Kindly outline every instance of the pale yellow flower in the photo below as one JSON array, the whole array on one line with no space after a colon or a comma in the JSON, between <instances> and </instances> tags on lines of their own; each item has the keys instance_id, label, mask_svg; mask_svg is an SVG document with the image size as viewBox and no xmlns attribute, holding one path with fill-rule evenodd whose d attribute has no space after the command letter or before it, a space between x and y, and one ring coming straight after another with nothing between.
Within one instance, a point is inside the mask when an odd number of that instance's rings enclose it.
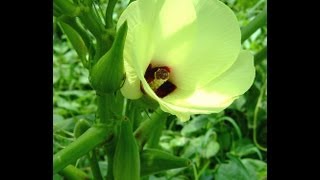
<instances>
[{"instance_id":1,"label":"pale yellow flower","mask_svg":"<svg viewBox=\"0 0 320 180\"><path fill-rule=\"evenodd\" d=\"M188 120L192 114L206 114L219 112L229 106L232 102L249 89L253 82L255 73L253 58L250 52L242 50L240 41L241 35L239 24L234 14L230 8L218 0L137 0L129 5L118 20L118 28L126 19L128 23L128 30L124 53L124 64L127 77L121 91L126 98L137 99L146 94L158 102L162 110L175 115L182 121ZM163 77L154 78L155 75ZM159 69L158 73L154 72Z\"/></svg>"}]
</instances>

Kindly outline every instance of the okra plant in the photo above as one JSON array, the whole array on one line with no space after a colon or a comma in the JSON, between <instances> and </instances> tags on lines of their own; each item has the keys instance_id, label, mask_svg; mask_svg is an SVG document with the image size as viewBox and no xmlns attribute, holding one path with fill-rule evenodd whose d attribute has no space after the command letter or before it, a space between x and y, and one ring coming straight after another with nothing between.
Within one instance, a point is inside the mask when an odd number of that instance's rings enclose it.
<instances>
[{"instance_id":1,"label":"okra plant","mask_svg":"<svg viewBox=\"0 0 320 180\"><path fill-rule=\"evenodd\" d=\"M91 92L95 92L90 97L96 108L91 119L82 114L82 118L73 121L72 132L61 130L72 137L71 141L64 146L55 150L53 156L53 176L68 179L96 179L135 180L162 177L166 179L266 179L266 165L264 159L266 147L259 142L257 120L261 116L261 101L265 102L266 90L265 64L266 56L266 45L262 43L261 51L256 53L250 49L255 40L252 36L262 36L266 29L266 2L253 0L249 4L252 12L256 12L243 27L236 14L235 1L205 0L138 0L134 1L106 0L53 0L53 9L55 32L60 31L76 53L83 70L88 72L87 77ZM182 145L175 146L167 146L166 141L170 136ZM247 109L248 113L242 118L238 112L247 112L242 109ZM259 127L263 127L265 121L259 120ZM60 128L54 123L54 133ZM244 119L251 119L243 123ZM261 160L254 160L257 156Z\"/></svg>"}]
</instances>

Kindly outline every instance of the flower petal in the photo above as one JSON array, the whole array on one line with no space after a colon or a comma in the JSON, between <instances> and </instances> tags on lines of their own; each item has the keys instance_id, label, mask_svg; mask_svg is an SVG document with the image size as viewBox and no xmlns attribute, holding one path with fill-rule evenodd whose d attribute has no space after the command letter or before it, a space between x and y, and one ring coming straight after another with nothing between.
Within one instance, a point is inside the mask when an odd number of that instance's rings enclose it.
<instances>
[{"instance_id":1,"label":"flower petal","mask_svg":"<svg viewBox=\"0 0 320 180\"><path fill-rule=\"evenodd\" d=\"M181 89L177 89L173 92L167 96L163 98L165 111L171 111L169 112L178 116L185 117L186 115L202 113L202 114L215 113L219 112L227 107L236 99L250 88L254 80L255 74L255 70L253 62L253 55L248 51L241 51L238 57L236 62L225 72L220 76L212 81L206 86L202 88L198 89L194 91L186 91Z\"/></svg>"},{"instance_id":2,"label":"flower petal","mask_svg":"<svg viewBox=\"0 0 320 180\"><path fill-rule=\"evenodd\" d=\"M153 22L151 17L153 16L149 13L154 13L159 6L155 6L155 0L151 0L143 2L139 1L132 2L125 10L120 17L117 25L117 29L122 25L124 21L128 21L128 31L125 44L124 55L124 63L126 74L126 79L124 85L121 89L122 94L126 97L130 99L136 99L141 97L142 93L140 89L140 79L143 78L144 71L149 64L151 59L149 54L152 54L152 46L148 46L148 42L150 38L151 33L151 29L148 25ZM150 11L146 11L147 8Z\"/></svg>"},{"instance_id":3,"label":"flower petal","mask_svg":"<svg viewBox=\"0 0 320 180\"><path fill-rule=\"evenodd\" d=\"M124 97L131 99L137 99L141 97L143 95L140 89L140 80L137 75L134 69L126 62L124 62L126 74L126 78L123 86L120 90Z\"/></svg>"},{"instance_id":4,"label":"flower petal","mask_svg":"<svg viewBox=\"0 0 320 180\"><path fill-rule=\"evenodd\" d=\"M171 67L173 76L172 81L180 88L186 90L196 89L203 86L221 74L231 66L235 61L239 53L241 44L240 43L241 34L238 22L236 17L230 8L221 2L216 0L193 0L194 6L196 13L196 19L193 24L189 24L184 29L180 31L180 38L171 37L172 40L162 40L170 42L170 43L163 43L166 45L158 47L155 51L156 56L161 63ZM174 44L176 46L170 46L170 44ZM175 44L181 44L178 46Z\"/></svg>"},{"instance_id":5,"label":"flower petal","mask_svg":"<svg viewBox=\"0 0 320 180\"><path fill-rule=\"evenodd\" d=\"M134 99L141 97L140 87L140 83L137 78L142 79L144 78L144 74L151 61L155 57L154 52L157 46L162 45L169 49L179 45L174 43L175 39L173 39L164 43L163 39L167 38L181 29L187 24L195 20L195 12L191 1L179 0L172 0L168 1L160 0L139 0L130 4L126 10L124 11L119 20L117 26L119 28L123 22L127 20L128 24L128 30L124 52L125 66L127 78L121 91L127 98ZM186 13L176 13L181 11ZM181 4L185 5L181 8ZM176 15L175 13L179 14L181 15Z\"/></svg>"}]
</instances>

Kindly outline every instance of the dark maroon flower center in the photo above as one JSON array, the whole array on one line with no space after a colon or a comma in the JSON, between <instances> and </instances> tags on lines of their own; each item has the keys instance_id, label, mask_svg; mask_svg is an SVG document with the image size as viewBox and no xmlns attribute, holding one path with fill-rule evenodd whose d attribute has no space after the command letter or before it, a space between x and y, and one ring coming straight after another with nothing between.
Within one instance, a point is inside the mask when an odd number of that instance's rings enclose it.
<instances>
[{"instance_id":1,"label":"dark maroon flower center","mask_svg":"<svg viewBox=\"0 0 320 180\"><path fill-rule=\"evenodd\" d=\"M151 88L155 93L158 97L162 98L166 96L172 92L176 89L176 86L171 82L170 81L170 68L166 66L158 67L153 67L151 66L153 65L149 64L144 76L147 82ZM141 85L141 89L144 93L143 87Z\"/></svg>"}]
</instances>

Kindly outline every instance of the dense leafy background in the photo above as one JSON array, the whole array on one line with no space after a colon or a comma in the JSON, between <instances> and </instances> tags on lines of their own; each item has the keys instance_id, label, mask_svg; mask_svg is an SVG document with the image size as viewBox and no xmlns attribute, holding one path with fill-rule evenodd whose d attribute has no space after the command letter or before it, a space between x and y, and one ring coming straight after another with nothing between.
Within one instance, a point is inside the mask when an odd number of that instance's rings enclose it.
<instances>
[{"instance_id":1,"label":"dense leafy background","mask_svg":"<svg viewBox=\"0 0 320 180\"><path fill-rule=\"evenodd\" d=\"M170 116L166 125L166 129L161 136L160 143L161 148L178 156L190 158L195 165L189 168L176 169L150 176L149 179L193 179L198 178L202 180L216 179L221 180L235 179L240 180L253 179L267 179L267 159L266 152L260 149L254 141L254 131L256 131L256 138L261 147L266 147L267 129L266 79L267 73L267 60L264 58L255 62L256 72L256 79L249 91L237 100L228 108L224 111L218 114L204 115L193 116L191 120L185 123L178 122L175 118ZM88 78L88 71L82 66L81 62L57 24L54 19L53 60L53 86L54 90L53 103L54 108L53 112L54 140L53 151L55 153L65 147L70 143L75 140L73 132L75 123L81 119L85 119L93 123L97 108L96 104L95 93L91 87ZM222 0L235 12L242 27L248 24L263 8L265 4L265 0ZM247 40L243 44L243 49L248 49L254 54L258 53L262 48L266 46L266 38L267 34L266 27L258 30ZM90 174L89 162L84 156L76 162L75 166ZM106 175L107 164L106 157L103 149L100 149L99 162L102 173ZM127 5L128 1L118 1L114 15L115 21ZM107 0L100 0L101 8L104 8ZM59 175L55 175L54 179L63 179ZM255 121L257 126L253 127Z\"/></svg>"}]
</instances>

